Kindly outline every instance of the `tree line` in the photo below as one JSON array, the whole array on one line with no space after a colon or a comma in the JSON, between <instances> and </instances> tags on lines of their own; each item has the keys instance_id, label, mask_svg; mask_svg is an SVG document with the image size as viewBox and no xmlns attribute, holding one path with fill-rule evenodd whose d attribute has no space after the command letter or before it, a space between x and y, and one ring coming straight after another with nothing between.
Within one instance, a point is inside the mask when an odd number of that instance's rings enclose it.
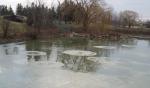
<instances>
[{"instance_id":1,"label":"tree line","mask_svg":"<svg viewBox=\"0 0 150 88\"><path fill-rule=\"evenodd\" d=\"M127 26L131 27L131 26L135 25L138 18L138 13L128 10L121 12L120 13L118 17L113 20L113 19L115 16L113 13L113 9L106 4L103 0L64 0L61 4L60 0L56 0L58 1L58 6L56 7L52 7L50 8L44 4L41 0L37 0L37 2L32 2L31 5L28 5L24 6L21 4L20 3L17 5L16 12L17 15L26 16L27 18L27 24L39 30L39 29L51 26L51 24L52 26L54 21L59 21L60 24L63 20L66 23L71 23L82 24L84 30L85 32L88 28L90 24L98 24L102 26L100 27L104 27L106 25L111 25L113 21L117 21L115 22L119 24L117 25ZM14 13L14 12L11 7L3 6L4 5L0 6L0 15L13 15Z\"/></svg>"},{"instance_id":2,"label":"tree line","mask_svg":"<svg viewBox=\"0 0 150 88\"><path fill-rule=\"evenodd\" d=\"M69 23L82 24L84 32L85 30L86 32L90 24L99 24L104 27L104 25L109 24L107 25L111 24L112 14L111 16L112 10L112 9L106 6L106 4L101 0L64 0L64 2L60 3L60 0L58 0L58 5L57 7L53 7L49 8L46 6L40 1L39 1L36 3L33 2L30 6L28 5L27 4L24 8L21 4L18 4L17 7L16 14L18 15L22 15L27 17L27 24L34 27L35 29L39 30L44 27L50 27L48 26L53 25L54 22L58 21L58 23L65 22L66 24Z\"/></svg>"},{"instance_id":3,"label":"tree line","mask_svg":"<svg viewBox=\"0 0 150 88\"><path fill-rule=\"evenodd\" d=\"M51 27L55 25L55 23L61 24L62 22L66 24L69 24L82 25L82 28L85 33L89 28L92 25L98 25L98 28L101 29L106 29L104 28L111 25L115 26L128 27L130 28L138 24L139 17L138 13L134 11L128 10L123 11L118 14L116 14L110 6L103 0L64 0L62 3L61 0L57 0L58 4L57 6L53 6L49 7L46 5L40 0L36 0L36 2L32 2L31 4L26 4L28 5L24 6L20 3L17 5L16 10L16 15L24 16L27 18L26 22L29 26L33 28L34 33L36 34L40 33L41 29L46 29ZM8 7L3 5L1 6L0 7L0 14L1 16L6 15L14 15L14 12L11 7Z\"/></svg>"},{"instance_id":4,"label":"tree line","mask_svg":"<svg viewBox=\"0 0 150 88\"><path fill-rule=\"evenodd\" d=\"M14 15L14 12L11 6L9 7L8 7L5 5L0 5L0 16L9 15Z\"/></svg>"}]
</instances>

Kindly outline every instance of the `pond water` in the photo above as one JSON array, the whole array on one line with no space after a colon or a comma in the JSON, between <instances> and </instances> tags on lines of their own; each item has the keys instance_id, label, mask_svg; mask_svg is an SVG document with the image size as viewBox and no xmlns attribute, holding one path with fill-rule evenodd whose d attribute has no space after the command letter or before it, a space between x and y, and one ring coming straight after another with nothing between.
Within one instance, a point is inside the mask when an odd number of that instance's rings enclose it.
<instances>
[{"instance_id":1,"label":"pond water","mask_svg":"<svg viewBox=\"0 0 150 88\"><path fill-rule=\"evenodd\" d=\"M150 41L148 40L128 39L116 41L104 40L91 40L79 38L75 38L71 39L67 38L61 38L63 39L43 40L29 41L16 43L4 44L0 44L0 88L150 88ZM99 57L100 63L98 64L94 62L86 60L83 65L87 65L86 71L82 71L80 68L75 71L69 68L65 68L65 64L70 64L64 62L70 59L65 60L62 58L69 58L61 53L66 50L85 50L95 52L98 54L94 57ZM38 57L32 58L28 57L26 51L37 51L46 52L46 57L42 57L36 56ZM117 48L115 49L97 49L92 46L112 46ZM135 46L133 47L126 47L128 46ZM74 62L78 64L78 61Z\"/></svg>"}]
</instances>

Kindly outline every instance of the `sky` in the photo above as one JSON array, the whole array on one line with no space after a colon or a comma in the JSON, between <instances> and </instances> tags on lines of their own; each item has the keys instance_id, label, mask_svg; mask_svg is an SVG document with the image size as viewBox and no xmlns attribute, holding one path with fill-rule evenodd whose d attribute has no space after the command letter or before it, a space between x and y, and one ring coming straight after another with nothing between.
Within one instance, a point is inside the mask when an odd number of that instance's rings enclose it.
<instances>
[{"instance_id":1,"label":"sky","mask_svg":"<svg viewBox=\"0 0 150 88\"><path fill-rule=\"evenodd\" d=\"M139 13L140 18L144 19L142 20L150 19L150 0L105 0L109 5L113 7L116 12L119 12L125 10L131 10L135 11Z\"/></svg>"},{"instance_id":2,"label":"sky","mask_svg":"<svg viewBox=\"0 0 150 88\"><path fill-rule=\"evenodd\" d=\"M120 11L127 10L132 10L138 12L141 19L146 20L146 19L150 19L150 10L149 12L150 8L150 0L105 0L107 4L108 3L112 8L113 6L114 11L118 12L119 13ZM14 10L15 10L17 3L21 3L25 5L25 4L30 3L35 0L0 0L0 5L4 4L9 6L11 5ZM45 3L46 4L50 6L53 0L47 0L43 0ZM54 1L58 1L56 0L54 0Z\"/></svg>"}]
</instances>

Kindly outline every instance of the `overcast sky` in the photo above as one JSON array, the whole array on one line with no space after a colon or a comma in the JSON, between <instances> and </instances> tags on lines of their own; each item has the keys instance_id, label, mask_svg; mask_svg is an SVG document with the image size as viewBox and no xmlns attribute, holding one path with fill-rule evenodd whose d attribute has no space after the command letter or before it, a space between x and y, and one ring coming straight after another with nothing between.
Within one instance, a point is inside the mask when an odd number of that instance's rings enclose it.
<instances>
[{"instance_id":1,"label":"overcast sky","mask_svg":"<svg viewBox=\"0 0 150 88\"><path fill-rule=\"evenodd\" d=\"M139 13L141 18L144 19L150 19L150 10L149 12L150 8L150 0L105 0L107 4L108 3L111 7L113 7L116 12L119 12L125 10L133 10ZM23 3L25 5L26 3L30 3L31 1L35 1L33 0L0 0L0 5L4 4L7 5L11 5L13 8L14 10L16 7L17 3ZM46 4L50 6L52 4L49 4L53 1L51 0L43 0L45 3ZM58 0L53 0L56 1Z\"/></svg>"},{"instance_id":2,"label":"overcast sky","mask_svg":"<svg viewBox=\"0 0 150 88\"><path fill-rule=\"evenodd\" d=\"M118 11L127 10L125 9L129 10L133 10L139 13L139 14L141 18L147 20L145 19L150 19L150 0L106 0L107 3L111 5L114 9L115 11L120 12Z\"/></svg>"}]
</instances>

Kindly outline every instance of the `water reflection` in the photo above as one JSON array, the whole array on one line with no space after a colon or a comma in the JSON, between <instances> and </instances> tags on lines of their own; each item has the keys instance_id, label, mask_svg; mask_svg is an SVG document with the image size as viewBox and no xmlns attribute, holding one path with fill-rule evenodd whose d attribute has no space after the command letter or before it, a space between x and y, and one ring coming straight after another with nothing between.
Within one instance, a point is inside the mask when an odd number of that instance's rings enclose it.
<instances>
[{"instance_id":1,"label":"water reflection","mask_svg":"<svg viewBox=\"0 0 150 88\"><path fill-rule=\"evenodd\" d=\"M135 40L131 39L123 40L119 40L117 43L115 40L115 42L107 40L101 40L99 41L83 39L75 38L67 38L63 39L60 39L62 40L57 39L54 41L39 41L41 40L31 41L27 42L27 50L35 50L42 51L47 53L47 59L42 59L45 61L49 61L56 62L58 61L64 63L67 68L69 64L70 70L79 71L87 71L85 72L92 71L96 71L96 67L97 63L93 62L94 61L84 60L74 61L74 59L75 57L70 59L70 58L71 57L62 55L62 51L69 49L73 49L88 50L93 51L97 53L97 57L111 57L116 50L102 49L97 49L93 48L93 46L100 45L109 46L113 46L120 47L122 43L129 44L136 44ZM41 57L37 56L34 59L28 58L29 61L42 61ZM82 64L83 62L83 65L79 65L79 63ZM110 58L109 60L105 59L107 60L105 61L110 61ZM72 69L75 68L77 69Z\"/></svg>"},{"instance_id":2,"label":"water reflection","mask_svg":"<svg viewBox=\"0 0 150 88\"><path fill-rule=\"evenodd\" d=\"M49 60L53 62L56 62L58 57L58 48L53 44L51 48L51 53L49 55Z\"/></svg>"},{"instance_id":3,"label":"water reflection","mask_svg":"<svg viewBox=\"0 0 150 88\"><path fill-rule=\"evenodd\" d=\"M20 88L20 87L24 88L28 87L29 88L59 88L57 87L66 88L89 88L87 87L96 88L118 88L116 87L125 88L149 88L150 70L149 71L150 65L149 66L150 58L149 60L150 54L149 55L150 49L149 41L145 40L130 39L124 40L115 41L103 40L96 40L78 39L80 38L75 39L71 39L67 38L68 39L60 39L41 41L40 40L34 41L30 41L20 44L15 43L7 44L0 45L0 87L5 88ZM91 60L84 58L82 58L65 56L61 53L66 50L72 49L88 50L99 53L94 57L98 58L99 63L93 59ZM27 57L26 51L33 51L31 50L37 51L41 51L47 53L46 58L37 56L35 56L33 60L32 57ZM114 46L118 48L116 50L112 50L96 49L92 46ZM136 48L124 48L120 46L124 44L127 45L134 45ZM64 67L61 66L55 63L63 63ZM95 82L96 81L100 82L100 84ZM37 64L38 61L41 64Z\"/></svg>"},{"instance_id":4,"label":"water reflection","mask_svg":"<svg viewBox=\"0 0 150 88\"><path fill-rule=\"evenodd\" d=\"M8 44L10 45L3 46L3 51L5 55L17 55L19 52L19 48L16 46L12 44Z\"/></svg>"},{"instance_id":5,"label":"water reflection","mask_svg":"<svg viewBox=\"0 0 150 88\"><path fill-rule=\"evenodd\" d=\"M106 57L108 57L115 52L115 50L111 50L103 49L94 49L96 53L97 51L97 56Z\"/></svg>"},{"instance_id":6,"label":"water reflection","mask_svg":"<svg viewBox=\"0 0 150 88\"><path fill-rule=\"evenodd\" d=\"M79 72L77 71L82 72L91 72L96 71L96 69L99 64L100 63L95 62L91 60L88 60L87 57L83 57L73 56L65 55L63 54L61 58L58 59L58 61L62 62L64 64L64 68L74 71Z\"/></svg>"},{"instance_id":7,"label":"water reflection","mask_svg":"<svg viewBox=\"0 0 150 88\"><path fill-rule=\"evenodd\" d=\"M7 47L5 50L5 54L8 55L9 55Z\"/></svg>"},{"instance_id":8,"label":"water reflection","mask_svg":"<svg viewBox=\"0 0 150 88\"><path fill-rule=\"evenodd\" d=\"M47 57L43 56L33 56L35 57L31 56L27 56L29 57L27 58L29 62L35 62L39 61L37 62L42 61L47 61Z\"/></svg>"},{"instance_id":9,"label":"water reflection","mask_svg":"<svg viewBox=\"0 0 150 88\"><path fill-rule=\"evenodd\" d=\"M14 53L17 54L18 54L19 50L18 47L14 47L13 50Z\"/></svg>"}]
</instances>

